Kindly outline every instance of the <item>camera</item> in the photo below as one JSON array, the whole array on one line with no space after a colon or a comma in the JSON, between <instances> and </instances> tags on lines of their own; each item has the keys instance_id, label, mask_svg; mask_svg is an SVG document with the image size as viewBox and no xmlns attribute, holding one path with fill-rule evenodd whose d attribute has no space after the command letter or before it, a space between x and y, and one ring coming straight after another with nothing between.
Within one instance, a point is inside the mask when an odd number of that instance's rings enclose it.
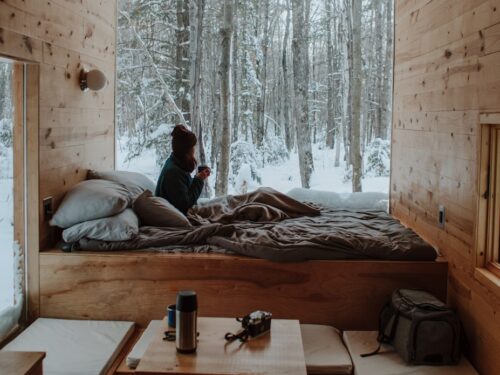
<instances>
[{"instance_id":1,"label":"camera","mask_svg":"<svg viewBox=\"0 0 500 375\"><path fill-rule=\"evenodd\" d=\"M234 334L229 332L225 334L225 339L230 342L238 339L242 342L246 342L248 338L254 338L262 335L270 331L271 325L272 313L258 310L251 313L247 315L242 318L236 318L237 321L241 323L242 328L238 332Z\"/></svg>"},{"instance_id":2,"label":"camera","mask_svg":"<svg viewBox=\"0 0 500 375\"><path fill-rule=\"evenodd\" d=\"M249 337L253 338L261 335L267 333L271 328L272 313L258 310L253 312L246 316L240 319L242 326L248 333Z\"/></svg>"}]
</instances>

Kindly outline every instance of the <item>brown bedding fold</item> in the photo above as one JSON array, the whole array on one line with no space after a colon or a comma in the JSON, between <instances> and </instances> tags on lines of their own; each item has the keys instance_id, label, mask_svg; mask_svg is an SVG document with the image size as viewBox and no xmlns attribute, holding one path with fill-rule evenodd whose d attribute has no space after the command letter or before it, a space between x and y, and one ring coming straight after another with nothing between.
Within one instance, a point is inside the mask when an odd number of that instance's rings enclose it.
<instances>
[{"instance_id":1,"label":"brown bedding fold","mask_svg":"<svg viewBox=\"0 0 500 375\"><path fill-rule=\"evenodd\" d=\"M137 237L131 241L111 242L81 240L79 244L81 249L109 250L140 249L175 245L184 246L206 244L215 245L239 254L276 261L299 261L315 259L378 259L401 260L435 260L437 254L435 250L411 230L403 226L395 219L383 211L366 211L362 212L320 209L297 201L285 195L268 188L262 188L252 193L238 196L229 196L217 199L208 204L196 207L190 211L189 218L195 226L194 228L165 228L143 227Z\"/></svg>"},{"instance_id":2,"label":"brown bedding fold","mask_svg":"<svg viewBox=\"0 0 500 375\"><path fill-rule=\"evenodd\" d=\"M269 188L260 188L253 192L246 194L234 196L230 195L212 200L207 204L193 207L188 213L188 217L192 223L200 224L215 223L227 224L244 221L247 222L277 222L287 219L305 216L317 216L321 214L320 208L312 205L303 203L273 189Z\"/></svg>"}]
</instances>

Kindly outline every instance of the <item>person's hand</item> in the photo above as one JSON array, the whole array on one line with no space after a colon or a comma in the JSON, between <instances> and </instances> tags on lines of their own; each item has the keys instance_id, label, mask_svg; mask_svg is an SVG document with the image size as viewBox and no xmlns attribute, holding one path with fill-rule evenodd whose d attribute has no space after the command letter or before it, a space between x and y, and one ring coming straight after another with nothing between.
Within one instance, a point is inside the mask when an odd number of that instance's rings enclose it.
<instances>
[{"instance_id":1,"label":"person's hand","mask_svg":"<svg viewBox=\"0 0 500 375\"><path fill-rule=\"evenodd\" d=\"M208 167L204 169L196 174L196 178L197 177L202 180L206 180L211 174L211 171Z\"/></svg>"}]
</instances>

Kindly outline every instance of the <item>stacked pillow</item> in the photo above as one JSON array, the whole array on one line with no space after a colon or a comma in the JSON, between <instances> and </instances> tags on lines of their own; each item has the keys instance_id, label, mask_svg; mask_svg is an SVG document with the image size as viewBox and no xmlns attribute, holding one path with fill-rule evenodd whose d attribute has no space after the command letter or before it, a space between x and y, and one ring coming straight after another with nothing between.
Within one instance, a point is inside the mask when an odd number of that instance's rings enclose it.
<instances>
[{"instance_id":1,"label":"stacked pillow","mask_svg":"<svg viewBox=\"0 0 500 375\"><path fill-rule=\"evenodd\" d=\"M62 235L65 242L76 242L83 238L107 241L125 241L134 238L139 232L139 218L142 225L162 227L185 227L191 225L186 217L166 200L162 198L154 196L155 184L147 177L139 173L122 171L112 171L102 172L90 170L87 176L87 180L77 184L67 193L50 222L51 226L57 226L63 229Z\"/></svg>"},{"instance_id":2,"label":"stacked pillow","mask_svg":"<svg viewBox=\"0 0 500 375\"><path fill-rule=\"evenodd\" d=\"M131 198L134 199L138 197L142 193L146 190L155 191L156 184L147 177L142 174L134 172L122 171L101 171L89 170L87 174L87 180L98 179L106 180L115 182L120 184L124 186L127 190Z\"/></svg>"}]
</instances>

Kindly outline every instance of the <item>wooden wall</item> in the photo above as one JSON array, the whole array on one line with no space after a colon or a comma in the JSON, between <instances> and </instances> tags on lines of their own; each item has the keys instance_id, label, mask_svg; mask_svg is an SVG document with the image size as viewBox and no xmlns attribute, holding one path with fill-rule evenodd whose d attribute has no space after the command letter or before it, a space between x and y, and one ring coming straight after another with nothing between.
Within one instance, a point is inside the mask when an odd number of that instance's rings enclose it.
<instances>
[{"instance_id":1,"label":"wooden wall","mask_svg":"<svg viewBox=\"0 0 500 375\"><path fill-rule=\"evenodd\" d=\"M68 187L85 178L86 168L114 168L114 100L116 0L1 0L0 5L0 55L28 60L40 64L39 132L40 162L40 200L48 196L54 197L56 206ZM110 83L101 92L81 92L78 85L79 72L82 67L87 68L97 67L105 73ZM51 230L42 221L40 234L42 247L50 242Z\"/></svg>"},{"instance_id":2,"label":"wooden wall","mask_svg":"<svg viewBox=\"0 0 500 375\"><path fill-rule=\"evenodd\" d=\"M500 0L396 0L395 74L391 190L391 209L394 214L439 248L449 261L449 302L458 308L467 330L474 364L484 374L497 374L500 367L500 287L479 279L475 267L475 231L478 196L478 141L480 112L500 112ZM443 229L438 227L438 208L441 203L446 208L446 223Z\"/></svg>"},{"instance_id":3,"label":"wooden wall","mask_svg":"<svg viewBox=\"0 0 500 375\"><path fill-rule=\"evenodd\" d=\"M28 242L28 292L30 317L36 317L39 313L39 274L38 249L49 246L53 240L53 231L33 207L41 204L43 198L52 196L56 207L68 188L84 178L87 168L114 168L114 88L115 74L116 0L0 0L0 55L29 62L28 79L27 118L30 136L33 125L38 133L38 142L29 139L28 152L28 164L39 163L39 186L29 186L28 215L28 238L40 238L40 243ZM78 82L80 68L98 68L104 72L109 82L108 86L100 92L81 92ZM29 230L33 219L36 224Z\"/></svg>"}]
</instances>

